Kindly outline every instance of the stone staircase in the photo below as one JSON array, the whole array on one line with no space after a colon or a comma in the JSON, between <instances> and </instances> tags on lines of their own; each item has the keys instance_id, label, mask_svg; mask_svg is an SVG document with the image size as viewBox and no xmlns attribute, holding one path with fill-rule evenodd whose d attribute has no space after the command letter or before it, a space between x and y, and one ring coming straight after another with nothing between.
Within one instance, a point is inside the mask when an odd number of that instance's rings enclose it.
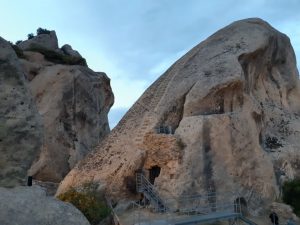
<instances>
[{"instance_id":1,"label":"stone staircase","mask_svg":"<svg viewBox=\"0 0 300 225\"><path fill-rule=\"evenodd\" d=\"M143 142L145 134L150 130L154 128L157 118L157 113L155 110L157 106L165 92L169 83L172 78L173 77L168 74L166 74L162 79L158 87L154 91L153 96L149 105L145 105L141 103L137 103L141 106L146 110L146 114L143 119L142 123L140 126L136 136L134 140L134 142L136 146L140 146Z\"/></svg>"}]
</instances>

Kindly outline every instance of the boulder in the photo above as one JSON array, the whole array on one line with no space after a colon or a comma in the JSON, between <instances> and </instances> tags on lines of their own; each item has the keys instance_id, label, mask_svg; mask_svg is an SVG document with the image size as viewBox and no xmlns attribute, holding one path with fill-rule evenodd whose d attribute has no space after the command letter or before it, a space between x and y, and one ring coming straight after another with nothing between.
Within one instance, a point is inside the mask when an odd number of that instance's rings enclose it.
<instances>
[{"instance_id":1,"label":"boulder","mask_svg":"<svg viewBox=\"0 0 300 225\"><path fill-rule=\"evenodd\" d=\"M17 46L23 50L30 50L30 49L39 47L40 48L45 48L51 50L58 50L58 40L55 31L50 31L50 33L48 34L40 34L36 36L35 36L31 39L23 41L17 45Z\"/></svg>"},{"instance_id":2,"label":"boulder","mask_svg":"<svg viewBox=\"0 0 300 225\"><path fill-rule=\"evenodd\" d=\"M0 152L3 156L0 160L0 186L12 186L25 183L28 175L40 181L59 183L71 168L99 143L110 131L107 114L114 101L114 97L110 85L110 80L105 73L94 72L87 67L84 59L65 55L58 47L55 32L51 30L50 34L41 34L18 45L26 50L19 50L16 46L12 46L2 39L0 43L0 85L1 89L0 96ZM30 43L39 48L32 48L28 47ZM66 50L73 51L71 47L66 46ZM18 53L19 59L14 51Z\"/></svg>"},{"instance_id":3,"label":"boulder","mask_svg":"<svg viewBox=\"0 0 300 225\"><path fill-rule=\"evenodd\" d=\"M34 186L30 187L16 187L12 189L0 188L0 225L17 225L22 224L39 225L43 224L44 225L48 224L55 225L88 225L90 224L81 212L72 205L72 204L60 201L52 197L48 197L43 189L38 186Z\"/></svg>"},{"instance_id":4,"label":"boulder","mask_svg":"<svg viewBox=\"0 0 300 225\"><path fill-rule=\"evenodd\" d=\"M60 182L75 164L91 151L110 131L107 115L110 108L113 103L113 95L110 86L110 81L106 74L95 73L87 67L79 66L51 65L53 66L42 67L39 71L29 85L39 112L41 114L44 126L44 138L43 149L38 161L36 161L30 169L30 173L35 179L43 181Z\"/></svg>"},{"instance_id":5,"label":"boulder","mask_svg":"<svg viewBox=\"0 0 300 225\"><path fill-rule=\"evenodd\" d=\"M215 197L229 196L227 200L233 203L238 196L247 206L250 214L257 215L266 208L267 204L279 198L281 175L289 179L299 177L300 159L299 143L300 125L299 79L294 52L288 37L278 31L262 19L252 18L235 22L218 31L195 47L175 63L157 80L150 86L126 114L110 134L95 151L83 160L68 174L60 185L57 193L61 193L72 187L91 181L98 182L113 199L122 199L138 198L134 191L135 183L135 172L142 169L152 180L161 198L176 199L188 195L200 195L214 193Z\"/></svg>"},{"instance_id":6,"label":"boulder","mask_svg":"<svg viewBox=\"0 0 300 225\"><path fill-rule=\"evenodd\" d=\"M71 46L67 44L65 44L65 45L61 47L61 49L63 52L65 54L70 56L82 58L82 57L78 51L74 50L73 50Z\"/></svg>"},{"instance_id":7,"label":"boulder","mask_svg":"<svg viewBox=\"0 0 300 225\"><path fill-rule=\"evenodd\" d=\"M33 162L40 153L42 145L42 131L43 129L41 120L29 88L27 80L25 78L22 68L16 55L10 44L0 37L0 122L0 186L9 187L24 184L27 178L27 172Z\"/></svg>"}]
</instances>

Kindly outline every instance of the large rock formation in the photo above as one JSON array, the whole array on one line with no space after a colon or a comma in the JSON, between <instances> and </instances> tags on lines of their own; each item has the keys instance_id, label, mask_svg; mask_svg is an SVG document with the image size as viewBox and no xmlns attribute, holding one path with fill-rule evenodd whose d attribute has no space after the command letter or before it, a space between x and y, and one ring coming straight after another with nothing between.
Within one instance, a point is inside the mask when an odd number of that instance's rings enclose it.
<instances>
[{"instance_id":1,"label":"large rock formation","mask_svg":"<svg viewBox=\"0 0 300 225\"><path fill-rule=\"evenodd\" d=\"M25 180L27 176L27 171L30 167L32 163L39 153L42 145L42 125L41 120L29 89L23 72L17 56L10 44L0 37L0 156L0 186L8 187L23 184L25 184Z\"/></svg>"},{"instance_id":2,"label":"large rock formation","mask_svg":"<svg viewBox=\"0 0 300 225\"><path fill-rule=\"evenodd\" d=\"M42 116L44 127L43 149L39 159L31 168L30 173L34 178L39 180L57 182L61 181L74 165L80 160L100 142L110 132L107 115L109 110L112 105L114 100L110 85L110 80L105 73L96 73L84 65L67 65L77 62L84 62L80 54L69 45L64 45L61 50L57 48L58 44L53 42L58 39L51 37L56 33L50 32L50 34L43 34L25 42L32 42L35 47L37 40L39 46L24 52L25 58L20 60L30 82L29 86L32 93L39 112ZM46 40L52 40L50 43ZM18 46L22 46L21 42Z\"/></svg>"},{"instance_id":3,"label":"large rock formation","mask_svg":"<svg viewBox=\"0 0 300 225\"><path fill-rule=\"evenodd\" d=\"M59 49L56 35L54 31L47 31L17 45L11 45L1 40L0 83L1 90L0 109L1 116L0 131L0 151L3 156L0 160L0 187L14 176L18 179L26 177L29 168L28 174L41 181L60 182L70 169L99 143L110 131L107 115L109 110L113 103L114 99L110 85L110 80L105 73L97 73L88 68L84 58L68 44ZM18 164L23 168L22 173L18 170ZM18 58L13 50L17 52ZM41 152L38 158L37 153Z\"/></svg>"},{"instance_id":4,"label":"large rock formation","mask_svg":"<svg viewBox=\"0 0 300 225\"><path fill-rule=\"evenodd\" d=\"M16 187L12 189L0 188L0 225L15 225L22 224L39 225L43 224L44 225L48 224L55 225L87 225L91 224L88 221L79 210L75 208L72 204L59 201L52 197L46 196L45 191L41 188L37 186L31 187Z\"/></svg>"},{"instance_id":5,"label":"large rock formation","mask_svg":"<svg viewBox=\"0 0 300 225\"><path fill-rule=\"evenodd\" d=\"M287 36L279 32L261 19L247 19L235 22L217 32L195 47L179 60L154 83L145 92L127 113L117 126L98 148L96 152L89 155L70 172L59 187L58 193L64 192L67 188L91 181L99 182L109 194L118 198L133 196L135 171L139 169L156 170L155 185L161 196L176 198L188 194L200 194L212 192L219 194L229 191L238 191L240 196L246 200L252 214L258 212L264 204L279 197L282 181L300 176L300 119L299 82L294 51Z\"/></svg>"},{"instance_id":6,"label":"large rock formation","mask_svg":"<svg viewBox=\"0 0 300 225\"><path fill-rule=\"evenodd\" d=\"M30 88L34 96L39 111L42 117L45 128L44 133L44 141L43 150L41 155L39 161L34 164L30 172L37 180L54 181L58 181L62 180L69 170L101 141L110 131L108 123L107 115L113 100L112 94L107 76L103 73L96 73L86 67L78 66L53 65L41 69L35 78L30 82Z\"/></svg>"}]
</instances>

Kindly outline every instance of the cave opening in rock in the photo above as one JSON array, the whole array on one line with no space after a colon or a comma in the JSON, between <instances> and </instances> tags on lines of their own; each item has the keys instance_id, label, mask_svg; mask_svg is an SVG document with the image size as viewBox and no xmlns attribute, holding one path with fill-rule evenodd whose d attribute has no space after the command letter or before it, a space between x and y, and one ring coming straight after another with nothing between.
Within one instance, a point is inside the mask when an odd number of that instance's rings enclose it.
<instances>
[{"instance_id":1,"label":"cave opening in rock","mask_svg":"<svg viewBox=\"0 0 300 225\"><path fill-rule=\"evenodd\" d=\"M160 175L161 168L158 166L156 165L152 167L149 169L149 180L151 184L154 184L155 179Z\"/></svg>"},{"instance_id":2,"label":"cave opening in rock","mask_svg":"<svg viewBox=\"0 0 300 225\"><path fill-rule=\"evenodd\" d=\"M241 212L244 215L248 215L247 201L246 201L244 197L238 197L235 201L235 207L237 212Z\"/></svg>"}]
</instances>

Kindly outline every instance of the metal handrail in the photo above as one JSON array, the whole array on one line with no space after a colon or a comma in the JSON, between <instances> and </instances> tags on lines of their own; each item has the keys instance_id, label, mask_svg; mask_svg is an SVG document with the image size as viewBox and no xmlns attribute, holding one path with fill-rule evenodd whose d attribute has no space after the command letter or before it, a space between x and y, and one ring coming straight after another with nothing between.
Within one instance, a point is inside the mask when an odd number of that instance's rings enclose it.
<instances>
[{"instance_id":1,"label":"metal handrail","mask_svg":"<svg viewBox=\"0 0 300 225\"><path fill-rule=\"evenodd\" d=\"M182 206L175 209L171 210L171 207L168 207L168 200L164 200L160 198L158 193L153 185L149 181L142 173L137 173L136 176L137 190L144 193L146 198L151 202L152 202L156 211L170 211L187 214L202 214L214 212L219 211L225 211L234 212L240 214L242 213L241 208L241 202L228 203L228 200L223 199L219 200L216 193L209 193L206 195L200 195L190 196L185 198L183 197L179 198L176 202L181 203L185 201L198 201L196 207L194 204L190 207L182 208ZM212 206L212 204L207 203L211 197L215 197L216 202ZM174 199L169 199L169 200L174 202Z\"/></svg>"},{"instance_id":2,"label":"metal handrail","mask_svg":"<svg viewBox=\"0 0 300 225\"><path fill-rule=\"evenodd\" d=\"M148 200L153 203L155 204L155 210L158 211L162 212L163 211L167 211L167 208L164 202L159 196L155 188L142 173L137 173L137 188L139 192L143 192L145 195L145 196L149 198Z\"/></svg>"},{"instance_id":3,"label":"metal handrail","mask_svg":"<svg viewBox=\"0 0 300 225\"><path fill-rule=\"evenodd\" d=\"M250 225L257 225L257 224L244 217L242 211L242 206L240 196L239 194L232 196L233 192L230 192L230 195L224 194L220 195L214 192L211 192L205 195L183 196L177 199L171 199L165 200L161 199L153 184L151 184L144 174L141 172L136 174L137 191L143 193L145 197L149 200L151 205L159 212L163 212L167 213L172 216L172 222L176 218L182 220L184 220L179 223L190 224L194 223L199 220L199 221L208 219L219 218L227 218L229 217L242 220L246 223ZM177 205L175 209L171 209L168 205L174 205L175 202ZM185 208L185 202L190 204ZM214 199L213 204L211 201L212 196ZM211 218L207 217L211 214ZM191 216L191 220L187 217ZM139 208L143 207L140 204ZM170 204L171 200L173 204ZM139 217L139 223L141 220ZM184 218L187 218L186 222ZM134 204L138 205L137 203Z\"/></svg>"}]
</instances>

